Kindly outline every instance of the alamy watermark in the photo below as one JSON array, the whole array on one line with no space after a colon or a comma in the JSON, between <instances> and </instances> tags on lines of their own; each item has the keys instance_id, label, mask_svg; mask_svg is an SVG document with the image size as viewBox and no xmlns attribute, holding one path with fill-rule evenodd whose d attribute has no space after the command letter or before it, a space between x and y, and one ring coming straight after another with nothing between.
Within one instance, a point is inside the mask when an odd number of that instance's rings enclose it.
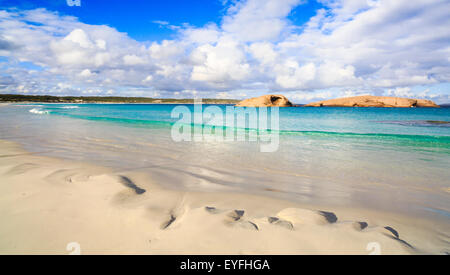
<instances>
[{"instance_id":1,"label":"alamy watermark","mask_svg":"<svg viewBox=\"0 0 450 275\"><path fill-rule=\"evenodd\" d=\"M76 6L80 7L81 5L81 0L66 0L67 5L71 7Z\"/></svg>"},{"instance_id":2,"label":"alamy watermark","mask_svg":"<svg viewBox=\"0 0 450 275\"><path fill-rule=\"evenodd\" d=\"M261 108L227 106L224 108L217 106L208 106L204 108L201 99L195 99L193 110L183 105L178 106L173 109L171 113L171 118L178 119L172 127L171 133L172 139L176 142L197 142L208 141L227 142L240 141L259 142L260 152L274 152L278 150L279 146L279 107L259 107Z\"/></svg>"},{"instance_id":3,"label":"alamy watermark","mask_svg":"<svg viewBox=\"0 0 450 275\"><path fill-rule=\"evenodd\" d=\"M381 247L380 243L376 242L371 242L367 244L366 249L368 251L370 251L369 255L381 255Z\"/></svg>"},{"instance_id":4,"label":"alamy watermark","mask_svg":"<svg viewBox=\"0 0 450 275\"><path fill-rule=\"evenodd\" d=\"M69 253L69 255L81 255L81 245L77 242L71 242L67 244L66 249ZM371 242L367 244L366 249L366 250L370 252L369 255L381 255L381 246L379 242ZM261 269L261 264L259 264L257 260L256 262L258 266L255 265L255 269ZM181 266L181 270L186 269L186 262L181 262L185 264L185 266L183 269L183 265ZM265 262L264 264L265 266L266 264L268 269L270 269L267 262ZM263 268L264 270L264 266L263 265ZM235 265L234 262L233 265Z\"/></svg>"},{"instance_id":5,"label":"alamy watermark","mask_svg":"<svg viewBox=\"0 0 450 275\"><path fill-rule=\"evenodd\" d=\"M71 242L67 244L66 249L69 253L70 251L69 255L81 255L81 247L79 243L77 242Z\"/></svg>"}]
</instances>

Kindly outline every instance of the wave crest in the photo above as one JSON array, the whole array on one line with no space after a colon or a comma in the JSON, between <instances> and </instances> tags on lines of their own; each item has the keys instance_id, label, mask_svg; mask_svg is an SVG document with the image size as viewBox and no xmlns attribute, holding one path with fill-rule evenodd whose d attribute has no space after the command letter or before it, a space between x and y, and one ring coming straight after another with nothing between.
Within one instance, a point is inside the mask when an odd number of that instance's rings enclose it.
<instances>
[{"instance_id":1,"label":"wave crest","mask_svg":"<svg viewBox=\"0 0 450 275\"><path fill-rule=\"evenodd\" d=\"M77 109L80 107L78 106L65 106L60 108L64 109Z\"/></svg>"},{"instance_id":2,"label":"wave crest","mask_svg":"<svg viewBox=\"0 0 450 275\"><path fill-rule=\"evenodd\" d=\"M44 110L37 108L36 108L29 110L30 113L39 114L49 114L49 113L48 111L44 111Z\"/></svg>"}]
</instances>

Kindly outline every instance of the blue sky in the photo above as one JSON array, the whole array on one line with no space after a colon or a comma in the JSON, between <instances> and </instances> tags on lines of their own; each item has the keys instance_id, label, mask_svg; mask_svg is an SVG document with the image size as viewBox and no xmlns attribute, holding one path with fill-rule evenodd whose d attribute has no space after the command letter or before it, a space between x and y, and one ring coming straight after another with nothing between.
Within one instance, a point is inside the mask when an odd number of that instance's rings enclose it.
<instances>
[{"instance_id":1,"label":"blue sky","mask_svg":"<svg viewBox=\"0 0 450 275\"><path fill-rule=\"evenodd\" d=\"M160 40L169 38L174 32L166 28L162 28L152 22L157 20L169 22L176 25L187 23L197 26L201 26L208 22L219 22L223 7L221 1L193 0L171 0L157 1L135 0L131 1L115 0L81 0L81 6L68 6L66 0L9 1L1 1L3 7L18 7L21 9L45 8L57 11L62 14L76 16L84 23L96 25L108 25L115 28L119 31L128 33L133 38L140 41L151 40Z\"/></svg>"},{"instance_id":2,"label":"blue sky","mask_svg":"<svg viewBox=\"0 0 450 275\"><path fill-rule=\"evenodd\" d=\"M81 0L81 7L69 6L66 0L0 0L0 93L107 95L130 95L164 97L204 97L241 98L275 92L285 94L296 102L307 102L327 98L365 94L422 97L441 102L449 102L450 61L449 2L444 0L425 1L353 0L167 0L163 1Z\"/></svg>"},{"instance_id":3,"label":"blue sky","mask_svg":"<svg viewBox=\"0 0 450 275\"><path fill-rule=\"evenodd\" d=\"M169 28L165 28L155 23L156 21L167 22L173 25L180 26L184 24L189 24L198 27L200 27L210 22L220 24L223 15L226 13L227 3L222 0L134 0L130 1L118 0L80 0L81 6L69 6L66 0L0 0L0 4L1 8L9 8L28 9L45 8L50 10L57 11L61 14L74 16L78 17L81 21L87 24L100 25L107 25L115 28L121 32L125 32L131 37L139 41L159 41L165 39L169 39L177 33ZM295 25L301 25L308 21L309 18L314 15L316 10L324 6L315 1L309 1L304 4L297 7L292 10L288 17Z\"/></svg>"}]
</instances>

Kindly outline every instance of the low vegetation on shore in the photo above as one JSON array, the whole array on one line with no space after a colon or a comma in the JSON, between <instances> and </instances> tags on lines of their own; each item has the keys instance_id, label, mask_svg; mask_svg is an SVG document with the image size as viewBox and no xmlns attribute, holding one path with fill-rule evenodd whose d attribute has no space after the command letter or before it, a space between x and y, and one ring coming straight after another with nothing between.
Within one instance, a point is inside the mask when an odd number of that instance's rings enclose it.
<instances>
[{"instance_id":1,"label":"low vegetation on shore","mask_svg":"<svg viewBox=\"0 0 450 275\"><path fill-rule=\"evenodd\" d=\"M180 99L158 98L134 97L103 97L99 96L87 97L63 96L35 95L2 94L0 94L0 102L16 103L18 102L63 103L143 103L166 104L187 104L194 103L194 99ZM202 99L202 102L208 104L236 104L240 100L226 99Z\"/></svg>"}]
</instances>

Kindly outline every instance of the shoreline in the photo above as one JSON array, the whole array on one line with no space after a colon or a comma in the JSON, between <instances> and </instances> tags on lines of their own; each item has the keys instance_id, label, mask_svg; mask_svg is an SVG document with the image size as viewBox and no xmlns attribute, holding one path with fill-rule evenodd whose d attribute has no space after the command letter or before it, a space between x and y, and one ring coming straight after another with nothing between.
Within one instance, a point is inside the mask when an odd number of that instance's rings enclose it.
<instances>
[{"instance_id":1,"label":"shoreline","mask_svg":"<svg viewBox=\"0 0 450 275\"><path fill-rule=\"evenodd\" d=\"M81 105L90 104L117 104L140 105L196 105L192 102L182 103L184 102L165 102L161 103L149 102L142 103L136 102L79 102L27 102L0 102L0 106L4 106L18 104L43 104L52 105L52 104L56 105L60 104L64 105L71 104ZM367 108L396 109L408 109L405 107L377 107L345 106L305 106L308 104L294 104L290 107L281 107L284 108L363 108ZM203 102L202 105L230 105L235 106L236 103L219 103L215 102L209 103ZM450 106L446 105L439 105L439 107L412 107L415 108L434 109L447 108ZM258 107L245 107L248 108L260 108Z\"/></svg>"},{"instance_id":2,"label":"shoreline","mask_svg":"<svg viewBox=\"0 0 450 275\"><path fill-rule=\"evenodd\" d=\"M73 104L79 105L90 104L122 104L143 105L193 105L196 103L190 103L172 102L156 103L150 102L146 103L132 102L86 102L82 103L72 102L4 102L6 103L0 102L0 104L10 105L19 104L39 104L56 105L60 104L64 105ZM203 103L201 104L212 105L234 105L234 103Z\"/></svg>"},{"instance_id":3,"label":"shoreline","mask_svg":"<svg viewBox=\"0 0 450 275\"><path fill-rule=\"evenodd\" d=\"M380 245L382 254L437 254L448 253L449 247L428 235L439 226L445 236L448 224L437 224L432 221L360 209L323 208L317 209L291 202L261 196L240 193L183 191L165 188L163 183L155 182L151 174L139 172L121 172L87 163L41 156L25 151L16 143L0 140L0 219L8 221L0 230L0 254L67 254L66 245L72 241L80 244L82 254L370 254L367 245L374 242Z\"/></svg>"}]
</instances>

